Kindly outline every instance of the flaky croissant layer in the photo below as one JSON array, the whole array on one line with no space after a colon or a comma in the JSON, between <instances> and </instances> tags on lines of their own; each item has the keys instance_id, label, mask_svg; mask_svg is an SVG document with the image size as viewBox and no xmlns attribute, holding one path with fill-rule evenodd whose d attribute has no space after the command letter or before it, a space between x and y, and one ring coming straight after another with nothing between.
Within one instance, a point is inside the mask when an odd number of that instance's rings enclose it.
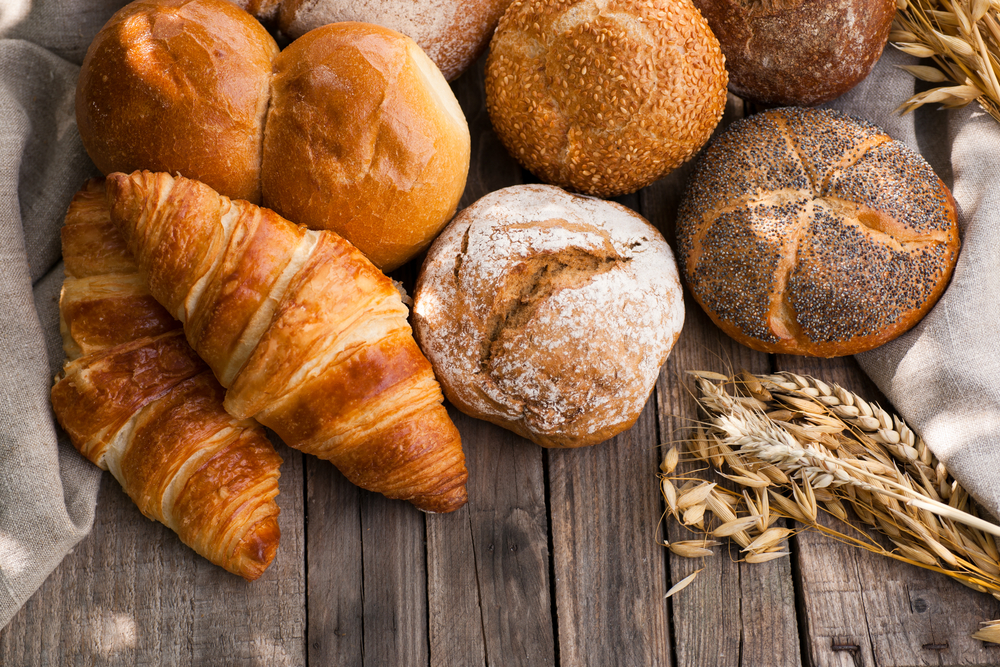
<instances>
[{"instance_id":1,"label":"flaky croissant layer","mask_svg":"<svg viewBox=\"0 0 1000 667\"><path fill-rule=\"evenodd\" d=\"M275 499L281 461L257 422L232 417L222 408L224 390L184 338L179 324L150 296L120 235L109 219L103 181L91 181L76 195L67 214L62 235L66 277L60 302L61 328L67 361L51 392L55 414L80 453L103 469L110 470L145 516L170 526L188 546L214 563L249 580L257 579L275 557L280 537Z\"/></svg>"},{"instance_id":2,"label":"flaky croissant layer","mask_svg":"<svg viewBox=\"0 0 1000 667\"><path fill-rule=\"evenodd\" d=\"M354 483L392 498L407 499L421 510L449 512L466 503L466 469L459 435L443 405L443 397L430 365L417 346L407 320L407 311L394 284L352 245L332 232L309 230L248 202L230 200L198 181L147 171L108 176L108 199L112 220L121 230L156 299L183 323L187 339L228 389L224 407L237 418L253 417L275 431L287 444L333 462Z\"/></svg>"}]
</instances>

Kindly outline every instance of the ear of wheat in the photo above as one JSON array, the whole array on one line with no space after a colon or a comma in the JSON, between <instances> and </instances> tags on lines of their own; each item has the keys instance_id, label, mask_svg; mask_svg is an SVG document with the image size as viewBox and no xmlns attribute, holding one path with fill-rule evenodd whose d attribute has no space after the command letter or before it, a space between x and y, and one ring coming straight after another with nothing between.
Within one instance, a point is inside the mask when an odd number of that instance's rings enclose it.
<instances>
[{"instance_id":1,"label":"ear of wheat","mask_svg":"<svg viewBox=\"0 0 1000 667\"><path fill-rule=\"evenodd\" d=\"M996 73L1000 55L1000 0L897 0L897 13L888 39L899 50L917 57L930 59L934 65L907 66L903 68L918 79L934 83L945 84L914 95L901 105L898 110L907 113L925 104L937 103L946 108L961 107L975 100L994 118L1000 121L1000 84Z\"/></svg>"},{"instance_id":2,"label":"ear of wheat","mask_svg":"<svg viewBox=\"0 0 1000 667\"><path fill-rule=\"evenodd\" d=\"M906 422L838 385L794 374L727 376L695 370L697 400L707 416L706 424L695 429L683 457L710 466L714 474L735 484L736 492L711 481L675 474L682 454L675 448L668 450L661 465L661 487L669 515L702 537L666 545L677 555L692 557L709 555L716 538L729 538L740 546L747 562L762 562L787 555L785 541L794 530L773 524L784 517L867 550L945 574L978 591L1000 597L1000 556L995 537L1000 535L1000 527L982 516L970 497ZM848 508L863 523L881 533L893 544L889 547L845 523L843 533L817 521L821 511L848 522ZM975 638L1000 643L1000 620L984 625Z\"/></svg>"}]
</instances>

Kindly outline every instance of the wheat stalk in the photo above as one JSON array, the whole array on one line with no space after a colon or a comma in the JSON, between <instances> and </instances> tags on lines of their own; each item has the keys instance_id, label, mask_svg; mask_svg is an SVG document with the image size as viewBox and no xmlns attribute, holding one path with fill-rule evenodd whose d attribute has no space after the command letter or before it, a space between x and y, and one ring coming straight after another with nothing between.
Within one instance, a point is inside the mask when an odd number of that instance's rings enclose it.
<instances>
[{"instance_id":1,"label":"wheat stalk","mask_svg":"<svg viewBox=\"0 0 1000 667\"><path fill-rule=\"evenodd\" d=\"M913 95L896 110L907 113L927 103L938 103L947 108L961 107L974 100L993 117L1000 122L1000 86L997 69L1000 58L1000 3L995 0L897 0L897 12L889 37L890 42L899 50L917 57L930 59L935 64L902 67L918 79L930 82L947 84Z\"/></svg>"},{"instance_id":2,"label":"wheat stalk","mask_svg":"<svg viewBox=\"0 0 1000 667\"><path fill-rule=\"evenodd\" d=\"M1000 527L981 517L969 496L920 438L903 420L838 385L795 374L755 375L744 372L735 377L696 371L697 400L708 416L707 428L698 427L686 445L691 459L711 467L715 474L736 484L739 492L702 479L679 476L675 472L682 455L675 447L667 452L661 465L661 486L669 514L703 538L668 544L676 554L700 557L710 554L711 538L728 538L741 546L746 562L762 562L788 554L783 545L793 530L774 525L779 518L794 519L805 526L870 551L948 575L966 585L1000 598L1000 557L994 536L1000 535ZM847 522L849 507L859 519L892 541L891 550L861 532L855 537L819 523L821 510ZM1000 643L1000 620L984 625L976 637Z\"/></svg>"}]
</instances>

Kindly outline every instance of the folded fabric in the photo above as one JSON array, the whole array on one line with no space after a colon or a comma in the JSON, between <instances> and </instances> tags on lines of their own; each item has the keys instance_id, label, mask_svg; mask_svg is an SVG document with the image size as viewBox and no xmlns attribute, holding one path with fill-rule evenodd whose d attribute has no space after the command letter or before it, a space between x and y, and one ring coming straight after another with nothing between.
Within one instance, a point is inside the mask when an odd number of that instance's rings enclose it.
<instances>
[{"instance_id":1,"label":"folded fabric","mask_svg":"<svg viewBox=\"0 0 1000 667\"><path fill-rule=\"evenodd\" d=\"M991 328L1000 320L1000 263L996 252L1000 242L1000 124L974 103L962 109L946 111L929 106L903 117L893 109L915 92L913 77L898 66L917 64L917 60L889 47L868 79L830 106L871 120L924 156L952 191L958 206L963 245L951 284L936 306L914 329L884 346L858 356L860 365L960 483L994 516L1000 516L1000 338Z\"/></svg>"},{"instance_id":2,"label":"folded fabric","mask_svg":"<svg viewBox=\"0 0 1000 667\"><path fill-rule=\"evenodd\" d=\"M74 120L73 95L79 68L35 44L19 40L0 40L0 267L0 425L0 625L5 625L73 546L88 533L92 525L101 471L83 459L55 426L49 400L50 387L62 360L57 304L62 277L59 262L59 228L71 195L94 170L82 149Z\"/></svg>"}]
</instances>

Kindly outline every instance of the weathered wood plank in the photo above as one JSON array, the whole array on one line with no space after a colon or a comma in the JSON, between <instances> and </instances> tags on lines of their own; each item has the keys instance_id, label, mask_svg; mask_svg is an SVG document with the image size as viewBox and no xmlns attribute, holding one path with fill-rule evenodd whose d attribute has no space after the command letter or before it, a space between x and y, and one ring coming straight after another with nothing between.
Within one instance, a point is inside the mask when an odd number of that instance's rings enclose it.
<instances>
[{"instance_id":1,"label":"weathered wood plank","mask_svg":"<svg viewBox=\"0 0 1000 667\"><path fill-rule=\"evenodd\" d=\"M308 656L310 664L325 665L363 665L364 630L362 541L361 536L361 489L348 481L332 464L310 457L306 462L306 512L308 519L306 532L308 615Z\"/></svg>"},{"instance_id":2,"label":"weathered wood plank","mask_svg":"<svg viewBox=\"0 0 1000 667\"><path fill-rule=\"evenodd\" d=\"M658 524L662 510L655 473L658 462L655 401L649 401L633 428L602 444L577 450L548 450L550 496L560 660L563 665L672 665L666 601L666 565L658 536Z\"/></svg>"},{"instance_id":3,"label":"weathered wood plank","mask_svg":"<svg viewBox=\"0 0 1000 667\"><path fill-rule=\"evenodd\" d=\"M431 622L432 665L546 665L555 663L549 576L549 559L541 448L495 425L453 413L463 436L470 473L470 504L453 515L428 516L429 544L436 544L435 558L428 561L429 596L432 601Z\"/></svg>"},{"instance_id":4,"label":"weathered wood plank","mask_svg":"<svg viewBox=\"0 0 1000 667\"><path fill-rule=\"evenodd\" d=\"M861 664L888 667L944 665L1000 665L1000 650L970 638L980 621L1000 618L1000 604L990 596L972 591L944 576L844 545L810 531L797 535L797 555L807 631L807 651L816 666ZM776 359L778 369L811 375L840 384L887 407L887 403L850 357L832 360L821 360L781 355Z\"/></svg>"},{"instance_id":5,"label":"weathered wood plank","mask_svg":"<svg viewBox=\"0 0 1000 667\"><path fill-rule=\"evenodd\" d=\"M364 575L363 597L364 607L364 664L373 666L392 665L428 665L427 590L424 514L409 504L369 492L361 492L362 540ZM330 562L329 567L336 569L337 563Z\"/></svg>"},{"instance_id":6,"label":"weathered wood plank","mask_svg":"<svg viewBox=\"0 0 1000 667\"><path fill-rule=\"evenodd\" d=\"M93 531L63 562L0 634L0 665L233 664L302 665L305 661L305 611L303 555L302 455L280 445L283 463L280 496L282 539L275 561L257 582L248 583L199 557L168 529L143 517L109 474L103 477Z\"/></svg>"},{"instance_id":7,"label":"weathered wood plank","mask_svg":"<svg viewBox=\"0 0 1000 667\"><path fill-rule=\"evenodd\" d=\"M794 587L788 558L757 565L738 564L738 547L733 546L732 554L723 546L713 558L689 559L672 556L664 548L664 557L669 558L670 583L677 582L700 568L706 568L692 584L671 599L675 652L678 666L699 665L801 665L794 601ZM683 333L660 375L656 388L661 442L665 443L661 455L674 441L682 439L700 416L690 390L692 384L685 375L688 370L709 370L729 374L744 368L757 372L769 372L770 358L734 342L713 324L685 290L686 319ZM689 163L641 192L642 213L662 231L673 246L676 211L693 164ZM744 113L742 101L730 94L719 132ZM668 541L691 539L696 536L671 520L667 530ZM682 463L678 472L693 474L699 466ZM723 480L703 471L699 476L729 485Z\"/></svg>"},{"instance_id":8,"label":"weathered wood plank","mask_svg":"<svg viewBox=\"0 0 1000 667\"><path fill-rule=\"evenodd\" d=\"M309 646L309 661L318 664L384 665L396 664L423 665L428 664L426 566L424 515L410 504L360 489L349 482L328 462L305 456L308 474L307 511Z\"/></svg>"},{"instance_id":9,"label":"weathered wood plank","mask_svg":"<svg viewBox=\"0 0 1000 667\"><path fill-rule=\"evenodd\" d=\"M469 474L469 505L450 515L427 516L429 629L431 665L539 665L555 663L549 576L548 525L545 504L544 474L541 449L502 428L450 411L462 435ZM485 194L522 181L522 171L495 136L484 105L483 58L476 67L455 82L454 89L469 123L472 141L471 170L461 205L467 206Z\"/></svg>"}]
</instances>

